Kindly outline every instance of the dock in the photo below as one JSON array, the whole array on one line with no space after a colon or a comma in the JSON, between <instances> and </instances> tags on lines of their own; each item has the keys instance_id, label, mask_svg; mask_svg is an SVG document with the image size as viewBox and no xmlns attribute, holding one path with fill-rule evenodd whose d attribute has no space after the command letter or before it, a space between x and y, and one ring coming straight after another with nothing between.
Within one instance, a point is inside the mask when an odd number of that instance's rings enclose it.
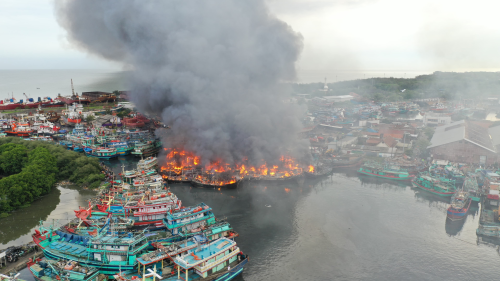
<instances>
[{"instance_id":1,"label":"dock","mask_svg":"<svg viewBox=\"0 0 500 281\"><path fill-rule=\"evenodd\" d=\"M42 251L35 251L19 258L19 260L13 263L9 263L7 262L5 257L1 258L0 261L0 274L9 275L9 273L14 272L18 272L25 268L27 263L29 259L34 257L36 258L44 256Z\"/></svg>"}]
</instances>

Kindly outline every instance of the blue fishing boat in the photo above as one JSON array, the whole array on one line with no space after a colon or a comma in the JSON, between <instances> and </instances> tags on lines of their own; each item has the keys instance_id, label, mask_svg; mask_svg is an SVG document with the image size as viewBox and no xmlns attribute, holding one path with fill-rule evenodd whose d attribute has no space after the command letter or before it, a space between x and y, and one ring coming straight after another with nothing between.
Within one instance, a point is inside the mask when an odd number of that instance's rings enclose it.
<instances>
[{"instance_id":1,"label":"blue fishing boat","mask_svg":"<svg viewBox=\"0 0 500 281\"><path fill-rule=\"evenodd\" d=\"M46 229L41 221L39 229L33 236L33 240L43 252L46 258L53 260L69 260L74 261L83 266L89 267L98 268L100 273L111 275L117 274L121 271L133 271L137 266L137 262L136 258L146 252L149 244L144 230L135 234L130 232L125 235L117 235L113 231L110 224L106 224L104 227L88 236L84 236L65 233L59 230L55 230L51 227Z\"/></svg>"},{"instance_id":2,"label":"blue fishing boat","mask_svg":"<svg viewBox=\"0 0 500 281\"><path fill-rule=\"evenodd\" d=\"M134 148L125 141L121 141L115 140L114 141L108 142L104 144L103 143L103 147L113 148L116 149L117 154L120 155L127 155L131 153L131 152Z\"/></svg>"},{"instance_id":3,"label":"blue fishing boat","mask_svg":"<svg viewBox=\"0 0 500 281\"><path fill-rule=\"evenodd\" d=\"M77 262L69 260L64 260L54 261L43 258L28 262L27 266L30 271L35 279L39 281L63 280L76 281L92 281L96 280L99 274L99 270L95 268L82 266Z\"/></svg>"},{"instance_id":4,"label":"blue fishing boat","mask_svg":"<svg viewBox=\"0 0 500 281\"><path fill-rule=\"evenodd\" d=\"M92 157L96 157L100 159L103 159L108 160L112 158L118 157L119 155L116 150L117 149L106 147L97 147L93 146L95 147L88 147L84 148L84 151L86 155Z\"/></svg>"}]
</instances>

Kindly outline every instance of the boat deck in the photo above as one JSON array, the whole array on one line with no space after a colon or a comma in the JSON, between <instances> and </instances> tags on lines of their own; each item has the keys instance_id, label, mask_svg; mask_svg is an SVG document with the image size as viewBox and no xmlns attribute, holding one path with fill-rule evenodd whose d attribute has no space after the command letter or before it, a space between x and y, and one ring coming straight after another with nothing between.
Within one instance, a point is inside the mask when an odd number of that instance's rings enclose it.
<instances>
[{"instance_id":1,"label":"boat deck","mask_svg":"<svg viewBox=\"0 0 500 281\"><path fill-rule=\"evenodd\" d=\"M189 265L193 265L198 263L203 260L213 255L224 251L234 245L234 243L227 239L220 239L212 243L202 247L199 250L195 249L188 252L193 253L182 258L185 262L186 267L189 267Z\"/></svg>"}]
</instances>

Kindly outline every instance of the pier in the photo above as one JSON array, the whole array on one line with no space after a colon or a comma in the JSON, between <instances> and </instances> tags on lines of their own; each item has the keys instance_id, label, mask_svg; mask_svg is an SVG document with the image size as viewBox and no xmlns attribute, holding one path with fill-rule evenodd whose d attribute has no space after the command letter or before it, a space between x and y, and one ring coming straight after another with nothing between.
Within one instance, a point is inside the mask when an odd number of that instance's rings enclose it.
<instances>
[{"instance_id":1,"label":"pier","mask_svg":"<svg viewBox=\"0 0 500 281\"><path fill-rule=\"evenodd\" d=\"M0 274L9 275L9 273L14 272L18 272L27 267L27 262L28 262L30 258L36 258L44 256L42 251L35 251L19 258L19 260L13 263L8 263L5 256L1 258L0 259Z\"/></svg>"}]
</instances>

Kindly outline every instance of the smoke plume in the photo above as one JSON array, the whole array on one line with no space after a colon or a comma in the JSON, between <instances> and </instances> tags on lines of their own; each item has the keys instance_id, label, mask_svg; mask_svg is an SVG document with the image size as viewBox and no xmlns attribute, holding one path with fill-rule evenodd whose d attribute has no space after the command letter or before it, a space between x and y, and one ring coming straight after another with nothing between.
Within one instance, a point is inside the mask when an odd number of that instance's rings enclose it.
<instances>
[{"instance_id":1,"label":"smoke plume","mask_svg":"<svg viewBox=\"0 0 500 281\"><path fill-rule=\"evenodd\" d=\"M106 59L120 62L133 70L130 80L133 101L141 111L160 115L165 123L171 127L163 140L165 147L180 147L200 155L204 161L221 159L232 164L246 157L254 161L262 159L272 162L287 150L304 151L304 143L296 139L301 126L298 118L299 110L288 102L283 82L295 79L295 64L302 49L302 37L270 13L264 0L179 0L159 1L137 0L122 1L100 0L56 0L56 13L59 23L66 29L68 40L78 48Z\"/></svg>"}]
</instances>

